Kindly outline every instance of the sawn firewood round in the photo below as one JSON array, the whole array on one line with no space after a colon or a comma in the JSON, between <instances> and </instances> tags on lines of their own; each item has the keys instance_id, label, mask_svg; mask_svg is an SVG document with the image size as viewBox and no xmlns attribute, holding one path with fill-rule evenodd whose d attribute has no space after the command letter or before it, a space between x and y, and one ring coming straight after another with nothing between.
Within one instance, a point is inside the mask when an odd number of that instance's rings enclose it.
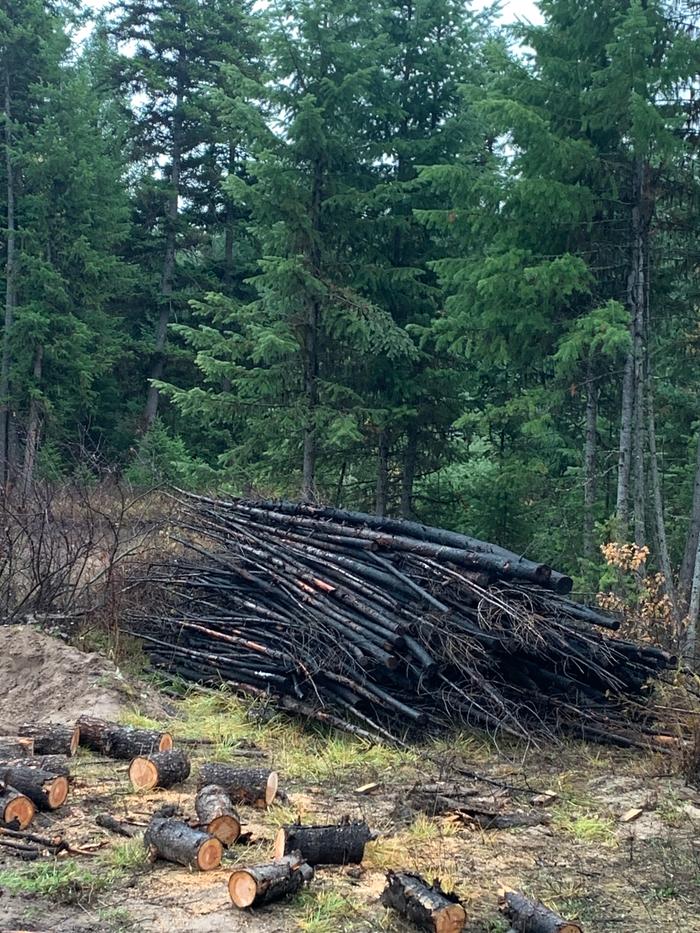
<instances>
[{"instance_id":1,"label":"sawn firewood round","mask_svg":"<svg viewBox=\"0 0 700 933\"><path fill-rule=\"evenodd\" d=\"M198 789L213 784L223 787L233 804L247 804L262 809L267 808L275 798L278 787L278 772L265 769L242 769L219 763L207 763L202 766L198 781Z\"/></svg>"},{"instance_id":2,"label":"sawn firewood round","mask_svg":"<svg viewBox=\"0 0 700 933\"><path fill-rule=\"evenodd\" d=\"M172 787L186 780L190 773L190 763L188 758L182 750L171 750L134 758L129 767L129 779L136 790L148 790L158 787L165 789Z\"/></svg>"}]
</instances>

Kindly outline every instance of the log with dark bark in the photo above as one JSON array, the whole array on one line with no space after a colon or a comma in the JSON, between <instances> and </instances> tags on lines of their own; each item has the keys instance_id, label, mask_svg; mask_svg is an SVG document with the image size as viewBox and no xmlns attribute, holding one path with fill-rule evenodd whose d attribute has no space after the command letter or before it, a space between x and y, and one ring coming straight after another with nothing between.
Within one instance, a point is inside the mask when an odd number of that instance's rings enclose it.
<instances>
[{"instance_id":1,"label":"log with dark bark","mask_svg":"<svg viewBox=\"0 0 700 933\"><path fill-rule=\"evenodd\" d=\"M22 767L38 769L62 776L70 779L71 775L68 760L64 755L44 755L43 756L27 758L18 758L7 760L0 760L0 769L12 767Z\"/></svg>"},{"instance_id":2,"label":"log with dark bark","mask_svg":"<svg viewBox=\"0 0 700 933\"><path fill-rule=\"evenodd\" d=\"M57 809L64 803L68 795L69 786L67 777L22 765L6 767L0 767L0 781L11 786L29 798L39 810L46 811Z\"/></svg>"},{"instance_id":3,"label":"log with dark bark","mask_svg":"<svg viewBox=\"0 0 700 933\"><path fill-rule=\"evenodd\" d=\"M420 875L409 873L388 871L387 876L387 885L381 896L381 903L386 907L392 908L421 929L433 933L461 933L466 923L466 912L456 896L447 894L442 889L436 880L431 886Z\"/></svg>"},{"instance_id":4,"label":"log with dark bark","mask_svg":"<svg viewBox=\"0 0 700 933\"><path fill-rule=\"evenodd\" d=\"M223 851L222 843L217 839L180 821L161 817L154 817L144 833L144 843L152 860L159 858L201 871L209 871L219 867Z\"/></svg>"},{"instance_id":5,"label":"log with dark bark","mask_svg":"<svg viewBox=\"0 0 700 933\"><path fill-rule=\"evenodd\" d=\"M80 745L111 758L130 760L137 756L170 750L173 746L172 736L168 733L153 730L122 726L116 723L82 715L77 722Z\"/></svg>"},{"instance_id":6,"label":"log with dark bark","mask_svg":"<svg viewBox=\"0 0 700 933\"><path fill-rule=\"evenodd\" d=\"M7 760L29 758L34 754L34 744L31 738L24 738L16 736L0 736L0 760Z\"/></svg>"},{"instance_id":7,"label":"log with dark bark","mask_svg":"<svg viewBox=\"0 0 700 933\"><path fill-rule=\"evenodd\" d=\"M18 735L33 739L34 745L34 755L64 755L68 757L74 756L78 748L80 737L80 731L77 725L69 726L53 723L23 723L18 728Z\"/></svg>"},{"instance_id":8,"label":"log with dark bark","mask_svg":"<svg viewBox=\"0 0 700 933\"><path fill-rule=\"evenodd\" d=\"M528 898L520 892L512 891L506 891L503 897L503 911L515 929L521 933L583 933L583 928L581 924L575 921L564 919L538 902Z\"/></svg>"},{"instance_id":9,"label":"log with dark bark","mask_svg":"<svg viewBox=\"0 0 700 933\"><path fill-rule=\"evenodd\" d=\"M365 821L351 821L347 818L337 824L304 826L297 823L281 827L276 834L274 844L274 856L279 858L297 850L301 855L302 859L312 865L335 864L358 864L362 862L366 843L372 839L373 835Z\"/></svg>"},{"instance_id":10,"label":"log with dark bark","mask_svg":"<svg viewBox=\"0 0 700 933\"><path fill-rule=\"evenodd\" d=\"M260 809L264 809L271 804L276 795L278 786L278 776L277 772L264 769L243 769L220 763L206 763L201 768L198 780L198 789L213 784L218 785L224 788L233 804L248 804Z\"/></svg>"},{"instance_id":11,"label":"log with dark bark","mask_svg":"<svg viewBox=\"0 0 700 933\"><path fill-rule=\"evenodd\" d=\"M229 878L228 887L229 894L234 905L240 908L255 907L278 900L295 893L305 884L312 880L314 875L314 868L303 861L299 853L295 852L268 863L234 871Z\"/></svg>"},{"instance_id":12,"label":"log with dark bark","mask_svg":"<svg viewBox=\"0 0 700 933\"><path fill-rule=\"evenodd\" d=\"M0 824L24 830L32 821L36 812L35 804L26 796L12 786L0 783Z\"/></svg>"},{"instance_id":13,"label":"log with dark bark","mask_svg":"<svg viewBox=\"0 0 700 933\"><path fill-rule=\"evenodd\" d=\"M619 619L564 598L559 592L571 582L545 565L467 536L415 523L304 504L213 499L183 494L179 541L186 551L176 562L155 564L141 579L158 611L133 610L125 630L140 637L154 665L213 687L223 682L274 707L371 739L405 740L406 734L443 730L459 722L528 740L534 735L549 739L564 732L586 739L631 747L650 746L650 720L656 719L649 688L675 661L660 649L606 636L605 630L619 627Z\"/></svg>"},{"instance_id":14,"label":"log with dark bark","mask_svg":"<svg viewBox=\"0 0 700 933\"><path fill-rule=\"evenodd\" d=\"M129 767L129 779L136 790L149 790L156 787L167 789L186 780L190 773L190 761L184 752L176 749L134 758Z\"/></svg>"},{"instance_id":15,"label":"log with dark bark","mask_svg":"<svg viewBox=\"0 0 700 933\"><path fill-rule=\"evenodd\" d=\"M225 788L219 785L209 784L199 790L195 799L195 810L201 828L208 833L218 839L226 846L232 845L239 838L241 831L241 823L238 815Z\"/></svg>"}]
</instances>

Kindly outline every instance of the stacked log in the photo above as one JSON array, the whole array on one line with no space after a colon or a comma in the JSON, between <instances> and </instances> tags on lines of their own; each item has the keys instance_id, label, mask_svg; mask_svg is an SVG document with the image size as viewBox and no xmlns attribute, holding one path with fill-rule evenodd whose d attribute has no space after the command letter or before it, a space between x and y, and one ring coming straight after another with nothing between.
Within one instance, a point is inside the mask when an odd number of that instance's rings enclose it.
<instances>
[{"instance_id":1,"label":"stacked log","mask_svg":"<svg viewBox=\"0 0 700 933\"><path fill-rule=\"evenodd\" d=\"M32 821L36 812L35 806L30 799L15 788L0 781L0 825L7 826L15 826L23 831Z\"/></svg>"},{"instance_id":2,"label":"stacked log","mask_svg":"<svg viewBox=\"0 0 700 933\"><path fill-rule=\"evenodd\" d=\"M42 811L48 811L56 809L63 805L68 795L69 786L67 777L35 768L27 767L22 764L13 766L0 766L0 782L10 786L30 799L37 808Z\"/></svg>"},{"instance_id":3,"label":"stacked log","mask_svg":"<svg viewBox=\"0 0 700 933\"><path fill-rule=\"evenodd\" d=\"M648 711L649 685L675 662L665 651L605 634L619 626L617 619L566 598L572 579L542 564L461 534L413 523L298 503L238 500L226 501L183 495L180 541L186 556L150 567L143 578L153 610L132 613L126 630L140 637L154 665L185 678L214 686L227 681L234 689L273 701L281 709L368 737L400 737L461 722L520 737L568 735L630 747L653 742L654 726Z\"/></svg>"},{"instance_id":4,"label":"stacked log","mask_svg":"<svg viewBox=\"0 0 700 933\"><path fill-rule=\"evenodd\" d=\"M75 756L78 748L80 736L80 730L77 725L69 726L53 723L23 723L18 728L18 736L33 740L34 755L63 755L67 757Z\"/></svg>"},{"instance_id":5,"label":"stacked log","mask_svg":"<svg viewBox=\"0 0 700 933\"><path fill-rule=\"evenodd\" d=\"M201 827L204 831L218 839L226 846L230 846L239 838L241 831L241 824L239 816L233 807L229 796L225 788L215 784L209 784L204 786L199 790L195 799L195 810Z\"/></svg>"}]
</instances>

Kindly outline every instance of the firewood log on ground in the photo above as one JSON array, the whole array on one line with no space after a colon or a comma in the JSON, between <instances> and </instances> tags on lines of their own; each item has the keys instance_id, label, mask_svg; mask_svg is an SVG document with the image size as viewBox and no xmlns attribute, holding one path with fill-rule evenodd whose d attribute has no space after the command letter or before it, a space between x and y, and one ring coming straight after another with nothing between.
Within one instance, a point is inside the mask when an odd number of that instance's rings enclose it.
<instances>
[{"instance_id":1,"label":"firewood log on ground","mask_svg":"<svg viewBox=\"0 0 700 933\"><path fill-rule=\"evenodd\" d=\"M68 778L63 775L59 775L38 769L17 765L8 767L0 767L0 781L11 786L29 798L39 810L44 811L54 810L62 806L68 796L69 788Z\"/></svg>"},{"instance_id":2,"label":"firewood log on ground","mask_svg":"<svg viewBox=\"0 0 700 933\"><path fill-rule=\"evenodd\" d=\"M190 773L190 761L184 752L180 750L171 750L134 758L129 767L129 779L136 790L149 790L156 787L167 789L185 781Z\"/></svg>"},{"instance_id":3,"label":"firewood log on ground","mask_svg":"<svg viewBox=\"0 0 700 933\"><path fill-rule=\"evenodd\" d=\"M221 841L223 845L229 846L235 843L241 832L241 823L238 815L225 788L219 785L210 784L201 788L197 794L195 801L195 809L201 828L208 833Z\"/></svg>"},{"instance_id":4,"label":"firewood log on ground","mask_svg":"<svg viewBox=\"0 0 700 933\"><path fill-rule=\"evenodd\" d=\"M36 808L33 802L25 795L13 787L0 782L0 825L11 825L23 830L31 823L36 813Z\"/></svg>"},{"instance_id":5,"label":"firewood log on ground","mask_svg":"<svg viewBox=\"0 0 700 933\"><path fill-rule=\"evenodd\" d=\"M178 820L154 816L144 834L144 843L152 860L159 858L201 871L209 871L219 867L223 852L223 846L219 840Z\"/></svg>"},{"instance_id":6,"label":"firewood log on ground","mask_svg":"<svg viewBox=\"0 0 700 933\"><path fill-rule=\"evenodd\" d=\"M69 726L53 723L22 723L18 728L18 735L24 737L33 739L35 755L63 755L70 757L75 755L79 746L80 732L78 725Z\"/></svg>"},{"instance_id":7,"label":"firewood log on ground","mask_svg":"<svg viewBox=\"0 0 700 933\"><path fill-rule=\"evenodd\" d=\"M389 871L387 875L387 885L381 896L381 903L386 907L392 908L419 928L430 933L461 933L466 923L466 912L456 896L446 894L437 881L430 885L419 875L406 872L397 872Z\"/></svg>"},{"instance_id":8,"label":"firewood log on ground","mask_svg":"<svg viewBox=\"0 0 700 933\"><path fill-rule=\"evenodd\" d=\"M123 726L116 723L82 715L77 722L80 733L80 745L111 758L130 760L138 756L169 750L173 747L172 736L167 732Z\"/></svg>"},{"instance_id":9,"label":"firewood log on ground","mask_svg":"<svg viewBox=\"0 0 700 933\"><path fill-rule=\"evenodd\" d=\"M299 853L295 852L270 862L252 867L238 869L231 874L228 884L228 891L234 905L240 908L255 907L282 899L299 891L301 887L314 878L314 868L304 862Z\"/></svg>"},{"instance_id":10,"label":"firewood log on ground","mask_svg":"<svg viewBox=\"0 0 700 933\"><path fill-rule=\"evenodd\" d=\"M206 763L201 768L198 781L198 789L213 784L224 787L233 804L247 804L260 809L265 809L271 804L277 794L278 786L278 772L256 768L239 768L219 763Z\"/></svg>"},{"instance_id":11,"label":"firewood log on ground","mask_svg":"<svg viewBox=\"0 0 700 933\"><path fill-rule=\"evenodd\" d=\"M565 919L538 902L527 897L519 891L506 891L503 896L502 910L514 928L519 933L583 933L583 927L578 922Z\"/></svg>"},{"instance_id":12,"label":"firewood log on ground","mask_svg":"<svg viewBox=\"0 0 700 933\"><path fill-rule=\"evenodd\" d=\"M294 824L281 827L276 834L274 844L274 856L279 858L297 850L301 855L302 859L313 866L327 864L358 864L363 861L365 845L374 837L366 822L345 820L338 824L305 826L298 824Z\"/></svg>"}]
</instances>

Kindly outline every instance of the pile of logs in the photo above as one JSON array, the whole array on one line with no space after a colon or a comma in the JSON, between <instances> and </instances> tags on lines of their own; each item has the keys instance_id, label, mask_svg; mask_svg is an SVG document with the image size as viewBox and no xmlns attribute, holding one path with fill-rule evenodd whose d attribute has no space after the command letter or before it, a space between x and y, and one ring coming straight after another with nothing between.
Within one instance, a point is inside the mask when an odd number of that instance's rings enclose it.
<instances>
[{"instance_id":1,"label":"pile of logs","mask_svg":"<svg viewBox=\"0 0 700 933\"><path fill-rule=\"evenodd\" d=\"M183 557L153 565L138 582L146 588L148 610L131 613L127 629L141 638L154 665L185 678L212 685L224 683L254 696L269 698L277 706L365 736L397 738L462 722L519 737L569 735L630 747L654 742L658 728L649 717L650 685L675 662L665 651L604 634L620 625L617 619L566 598L573 581L542 564L467 536L414 523L324 507L277 501L217 500L183 493L179 534Z\"/></svg>"}]
</instances>

